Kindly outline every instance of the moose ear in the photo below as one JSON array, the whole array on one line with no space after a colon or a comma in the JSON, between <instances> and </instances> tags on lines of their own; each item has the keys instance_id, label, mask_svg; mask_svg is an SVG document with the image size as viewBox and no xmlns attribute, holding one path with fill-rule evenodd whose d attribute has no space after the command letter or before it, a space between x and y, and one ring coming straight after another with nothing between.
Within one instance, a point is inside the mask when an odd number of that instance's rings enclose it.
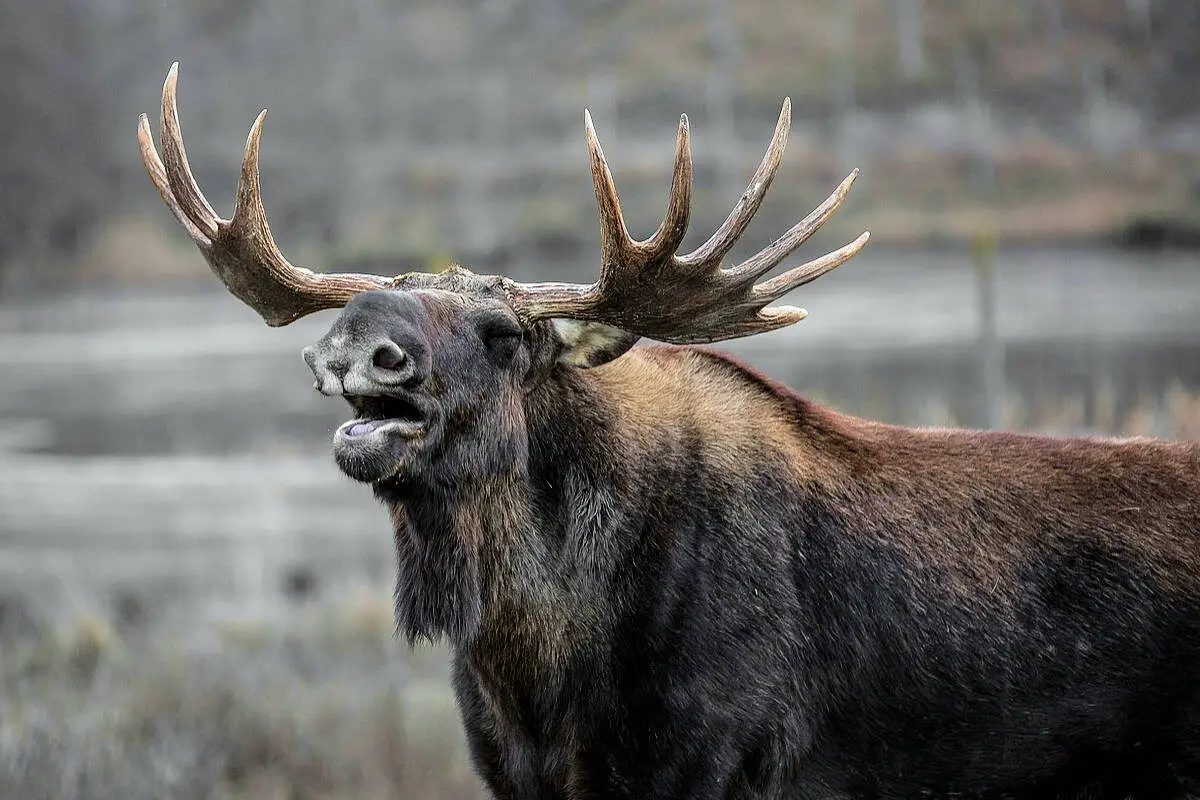
<instances>
[{"instance_id":1,"label":"moose ear","mask_svg":"<svg viewBox=\"0 0 1200 800\"><path fill-rule=\"evenodd\" d=\"M630 349L639 340L639 336L605 324L565 319L554 319L553 323L563 346L558 360L583 368L596 367L614 360Z\"/></svg>"}]
</instances>

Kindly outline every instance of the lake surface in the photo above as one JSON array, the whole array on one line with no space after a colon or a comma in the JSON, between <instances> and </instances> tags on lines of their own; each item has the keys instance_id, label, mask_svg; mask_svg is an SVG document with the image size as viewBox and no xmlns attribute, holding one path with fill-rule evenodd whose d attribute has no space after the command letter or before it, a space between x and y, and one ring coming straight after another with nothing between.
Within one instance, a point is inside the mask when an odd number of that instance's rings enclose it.
<instances>
[{"instance_id":1,"label":"lake surface","mask_svg":"<svg viewBox=\"0 0 1200 800\"><path fill-rule=\"evenodd\" d=\"M348 415L342 403L315 395L299 350L319 337L335 315L328 311L282 329L269 329L250 311L217 287L180 292L104 291L0 300L0 606L16 603L48 616L97 607L118 617L168 621L199 610L218 616L272 615L303 587L318 595L393 581L390 531L384 513L365 488L341 476L328 453L331 431ZM720 346L797 389L847 410L904 422L976 421L980 404L977 283L966 254L869 251L790 300L809 309L812 317L789 329ZM1000 252L997 264L998 331L1005 350L1006 400L1031 407L1065 398L1126 408L1175 388L1200 393L1200 255L1062 249Z\"/></svg>"}]
</instances>

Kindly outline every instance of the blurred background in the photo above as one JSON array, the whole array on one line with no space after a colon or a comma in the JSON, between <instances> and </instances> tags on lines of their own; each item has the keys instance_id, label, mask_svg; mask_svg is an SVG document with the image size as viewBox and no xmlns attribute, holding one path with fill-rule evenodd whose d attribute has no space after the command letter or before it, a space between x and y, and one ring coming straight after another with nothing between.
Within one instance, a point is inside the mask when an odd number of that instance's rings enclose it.
<instances>
[{"instance_id":1,"label":"blurred background","mask_svg":"<svg viewBox=\"0 0 1200 800\"><path fill-rule=\"evenodd\" d=\"M792 97L794 126L782 171L735 256L752 253L814 207L854 165L863 172L846 207L800 255L813 258L869 227L875 238L862 256L791 298L813 315L795 328L728 344L726 348L813 398L850 412L903 423L1200 438L1200 3L1166 0L582 0L440 0L436 2L233 0L4 0L0 37L0 639L0 798L476 797L439 648L410 649L392 634L393 551L385 511L333 466L328 443L345 407L315 395L298 351L323 333L331 311L274 331L221 289L146 180L133 136L139 111L156 121L162 81L172 60L181 61L180 108L193 170L217 211L228 215L246 130L261 106L271 107L262 150L264 196L276 237L293 261L326 269L395 272L460 264L526 279L591 280L599 239L582 130L582 108L591 108L635 236L652 232L664 211L677 115L690 114L696 169L695 213L685 248L702 242L731 208L767 144L783 97Z\"/></svg>"}]
</instances>

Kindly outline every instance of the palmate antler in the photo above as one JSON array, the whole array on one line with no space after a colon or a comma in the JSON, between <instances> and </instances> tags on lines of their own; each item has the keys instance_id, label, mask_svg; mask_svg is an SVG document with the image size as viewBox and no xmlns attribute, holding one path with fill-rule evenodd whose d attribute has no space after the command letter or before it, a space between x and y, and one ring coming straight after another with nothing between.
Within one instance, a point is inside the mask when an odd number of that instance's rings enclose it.
<instances>
[{"instance_id":1,"label":"palmate antler","mask_svg":"<svg viewBox=\"0 0 1200 800\"><path fill-rule=\"evenodd\" d=\"M756 213L780 165L790 125L790 102L785 100L771 144L748 186L724 223L705 243L687 255L675 254L687 229L691 209L692 167L687 117L681 117L667 214L656 232L644 241L633 240L626 229L612 177L589 116L585 111L586 134L602 232L601 274L595 284L525 283L496 278L517 312L527 319L566 318L604 323L638 335L673 343L707 343L769 331L802 320L808 312L791 306L767 307L773 300L827 273L860 252L870 237L865 232L849 245L760 283L755 283L818 230L842 205L858 173L855 169L819 207L764 249L735 267L724 268L721 263ZM273 326L284 325L315 311L344 306L354 294L373 289L395 289L437 286L441 276L410 272L393 278L362 274L318 273L289 264L270 233L259 187L258 152L265 110L257 117L247 140L233 217L220 219L198 188L187 161L176 109L177 63L168 72L162 96L162 159L156 150L146 115L140 116L138 137L145 167L163 199L227 288Z\"/></svg>"}]
</instances>

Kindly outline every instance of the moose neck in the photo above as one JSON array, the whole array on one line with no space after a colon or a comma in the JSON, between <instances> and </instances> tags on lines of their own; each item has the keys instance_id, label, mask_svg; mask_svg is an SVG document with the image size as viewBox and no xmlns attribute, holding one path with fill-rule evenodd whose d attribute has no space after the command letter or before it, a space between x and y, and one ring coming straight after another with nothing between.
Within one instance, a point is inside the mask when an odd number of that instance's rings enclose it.
<instances>
[{"instance_id":1,"label":"moose neck","mask_svg":"<svg viewBox=\"0 0 1200 800\"><path fill-rule=\"evenodd\" d=\"M510 445L514 456L501 467L445 480L415 481L377 486L376 493L388 504L394 527L399 571L396 598L397 623L410 640L447 638L456 649L488 649L489 641L521 639L528 643L521 657L559 660L562 649L587 631L593 596L605 571L598 559L610 561L619 545L612 540L617 474L609 463L615 422L601 386L582 371L563 368L528 393L523 406L524 430Z\"/></svg>"}]
</instances>

